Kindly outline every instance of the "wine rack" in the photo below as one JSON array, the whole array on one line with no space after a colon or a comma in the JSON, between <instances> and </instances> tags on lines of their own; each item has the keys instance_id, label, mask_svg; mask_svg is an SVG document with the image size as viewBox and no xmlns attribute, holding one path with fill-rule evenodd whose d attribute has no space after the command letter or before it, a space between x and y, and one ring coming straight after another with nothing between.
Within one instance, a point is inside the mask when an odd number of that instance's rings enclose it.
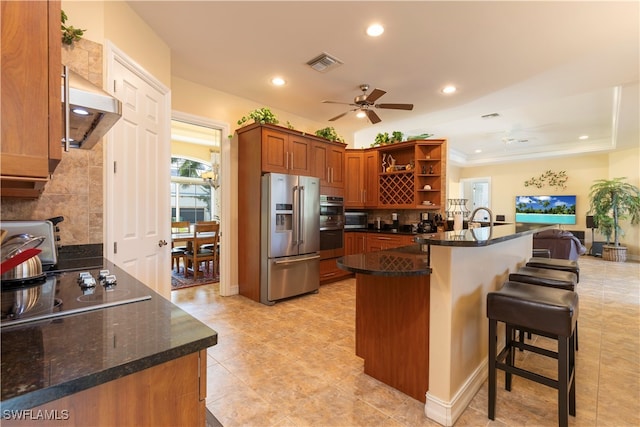
<instances>
[{"instance_id":1,"label":"wine rack","mask_svg":"<svg viewBox=\"0 0 640 427\"><path fill-rule=\"evenodd\" d=\"M379 175L379 206L384 207L398 207L404 205L415 207L414 176L413 171L401 171L399 172L384 173Z\"/></svg>"}]
</instances>

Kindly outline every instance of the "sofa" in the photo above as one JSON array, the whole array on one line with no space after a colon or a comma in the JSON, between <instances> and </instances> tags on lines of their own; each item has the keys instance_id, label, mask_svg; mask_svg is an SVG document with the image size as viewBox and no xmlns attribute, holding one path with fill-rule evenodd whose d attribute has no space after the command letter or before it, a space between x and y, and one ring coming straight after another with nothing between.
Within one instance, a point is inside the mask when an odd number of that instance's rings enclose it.
<instances>
[{"instance_id":1,"label":"sofa","mask_svg":"<svg viewBox=\"0 0 640 427\"><path fill-rule=\"evenodd\" d=\"M582 244L578 238L568 231L557 229L550 229L538 232L533 235L533 249L549 249L551 258L565 259L577 261L579 257L587 252L587 248Z\"/></svg>"}]
</instances>

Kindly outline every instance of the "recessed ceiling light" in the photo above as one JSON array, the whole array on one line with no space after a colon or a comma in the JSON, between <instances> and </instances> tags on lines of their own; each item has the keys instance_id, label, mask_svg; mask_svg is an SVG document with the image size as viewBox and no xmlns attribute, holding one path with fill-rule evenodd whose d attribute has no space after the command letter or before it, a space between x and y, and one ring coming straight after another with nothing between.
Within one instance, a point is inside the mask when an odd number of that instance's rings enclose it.
<instances>
[{"instance_id":1,"label":"recessed ceiling light","mask_svg":"<svg viewBox=\"0 0 640 427\"><path fill-rule=\"evenodd\" d=\"M365 118L366 116L366 115L365 111L361 110L360 110L356 113L356 117L359 118Z\"/></svg>"},{"instance_id":2,"label":"recessed ceiling light","mask_svg":"<svg viewBox=\"0 0 640 427\"><path fill-rule=\"evenodd\" d=\"M450 94L456 92L457 88L456 87L452 85L447 85L449 86L445 86L442 90L442 92L446 94Z\"/></svg>"},{"instance_id":3,"label":"recessed ceiling light","mask_svg":"<svg viewBox=\"0 0 640 427\"><path fill-rule=\"evenodd\" d=\"M276 86L282 86L286 83L284 79L280 77L274 77L273 79L272 77L271 83Z\"/></svg>"},{"instance_id":4,"label":"recessed ceiling light","mask_svg":"<svg viewBox=\"0 0 640 427\"><path fill-rule=\"evenodd\" d=\"M589 138L589 136L587 135L583 135L578 138L581 140L585 140Z\"/></svg>"},{"instance_id":5,"label":"recessed ceiling light","mask_svg":"<svg viewBox=\"0 0 640 427\"><path fill-rule=\"evenodd\" d=\"M382 25L378 24L373 24L368 27L366 31L369 36L374 37L380 36L384 31L384 27Z\"/></svg>"},{"instance_id":6,"label":"recessed ceiling light","mask_svg":"<svg viewBox=\"0 0 640 427\"><path fill-rule=\"evenodd\" d=\"M475 153L480 153L483 151L481 149L477 149L476 148Z\"/></svg>"}]
</instances>

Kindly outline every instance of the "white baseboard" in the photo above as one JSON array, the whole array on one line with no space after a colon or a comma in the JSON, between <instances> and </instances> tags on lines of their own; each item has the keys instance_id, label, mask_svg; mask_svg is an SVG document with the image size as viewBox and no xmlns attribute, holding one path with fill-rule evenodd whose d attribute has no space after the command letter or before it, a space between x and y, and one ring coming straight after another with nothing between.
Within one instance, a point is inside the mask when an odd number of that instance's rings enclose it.
<instances>
[{"instance_id":1,"label":"white baseboard","mask_svg":"<svg viewBox=\"0 0 640 427\"><path fill-rule=\"evenodd\" d=\"M432 395L428 392L426 393L425 414L428 418L446 427L451 427L467 407L488 376L487 367L489 362L485 359L467 379L463 385L450 402L444 401Z\"/></svg>"}]
</instances>

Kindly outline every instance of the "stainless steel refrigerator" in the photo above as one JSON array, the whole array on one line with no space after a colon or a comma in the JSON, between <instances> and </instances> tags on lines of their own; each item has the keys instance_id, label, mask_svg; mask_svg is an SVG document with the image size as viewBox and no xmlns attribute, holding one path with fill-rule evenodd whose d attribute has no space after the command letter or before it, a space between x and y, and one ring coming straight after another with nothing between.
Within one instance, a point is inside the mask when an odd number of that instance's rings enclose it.
<instances>
[{"instance_id":1,"label":"stainless steel refrigerator","mask_svg":"<svg viewBox=\"0 0 640 427\"><path fill-rule=\"evenodd\" d=\"M319 198L320 184L318 178L274 173L262 175L261 208L261 266L260 297L261 303L270 305L282 299L319 290L319 261L320 257L319 226Z\"/></svg>"}]
</instances>

